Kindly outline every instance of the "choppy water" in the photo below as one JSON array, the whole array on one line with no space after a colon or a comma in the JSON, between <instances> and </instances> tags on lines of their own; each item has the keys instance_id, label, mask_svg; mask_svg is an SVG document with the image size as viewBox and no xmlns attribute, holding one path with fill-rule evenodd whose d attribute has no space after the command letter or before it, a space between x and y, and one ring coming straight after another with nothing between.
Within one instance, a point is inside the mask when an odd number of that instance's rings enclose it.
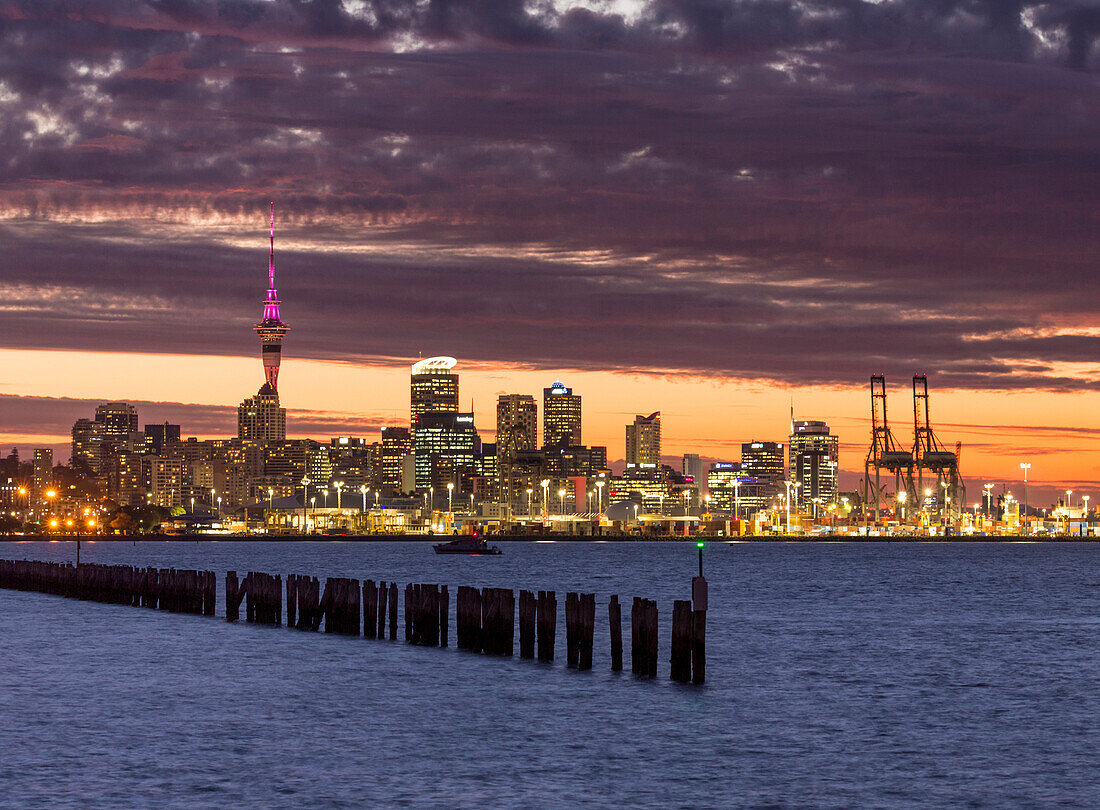
<instances>
[{"instance_id":1,"label":"choppy water","mask_svg":"<svg viewBox=\"0 0 1100 810\"><path fill-rule=\"evenodd\" d=\"M690 544L570 543L509 544L503 558L437 558L424 543L84 543L84 561L245 570L448 583L536 588L567 590L596 591L599 606L594 670L586 674L528 661L299 632L0 590L0 807L697 807L999 807L1100 805L1096 719L1100 714L1100 591L1093 544L716 544L709 546L708 684L700 689L667 682L671 599L687 597L697 558ZM658 598L661 609L661 680L644 683L609 671L605 605L612 592L625 603L625 639L631 596ZM72 559L70 544L0 543L0 558ZM564 659L564 629L559 619L559 656Z\"/></svg>"}]
</instances>

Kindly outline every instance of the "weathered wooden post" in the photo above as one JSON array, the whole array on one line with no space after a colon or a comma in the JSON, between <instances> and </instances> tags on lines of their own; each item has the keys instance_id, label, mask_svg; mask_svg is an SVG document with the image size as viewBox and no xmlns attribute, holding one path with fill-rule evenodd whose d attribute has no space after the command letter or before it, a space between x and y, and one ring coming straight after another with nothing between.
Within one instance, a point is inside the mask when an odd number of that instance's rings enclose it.
<instances>
[{"instance_id":1,"label":"weathered wooden post","mask_svg":"<svg viewBox=\"0 0 1100 810\"><path fill-rule=\"evenodd\" d=\"M556 632L556 596L554 591L539 591L537 605L537 643L538 649L537 654L539 662L550 662L554 660L554 651Z\"/></svg>"},{"instance_id":2,"label":"weathered wooden post","mask_svg":"<svg viewBox=\"0 0 1100 810\"><path fill-rule=\"evenodd\" d=\"M611 657L611 670L617 672L622 671L623 665L621 610L617 595L612 595L609 602L609 614Z\"/></svg>"},{"instance_id":3,"label":"weathered wooden post","mask_svg":"<svg viewBox=\"0 0 1100 810\"><path fill-rule=\"evenodd\" d=\"M377 615L376 619L377 623L377 630L375 638L379 640L384 640L387 620L388 590L387 583L383 581L378 582L377 601Z\"/></svg>"},{"instance_id":4,"label":"weathered wooden post","mask_svg":"<svg viewBox=\"0 0 1100 810\"><path fill-rule=\"evenodd\" d=\"M691 679L692 631L692 614L690 600L674 600L673 607L670 670L670 679L680 683L688 683Z\"/></svg>"},{"instance_id":5,"label":"weathered wooden post","mask_svg":"<svg viewBox=\"0 0 1100 810\"><path fill-rule=\"evenodd\" d=\"M578 634L577 638L578 652L578 669L583 671L592 669L595 615L595 594L581 594L577 605L578 613Z\"/></svg>"},{"instance_id":6,"label":"weathered wooden post","mask_svg":"<svg viewBox=\"0 0 1100 810\"><path fill-rule=\"evenodd\" d=\"M286 580L286 595L287 617L286 625L288 629L296 627L297 623L297 583L298 575L294 574L288 574Z\"/></svg>"},{"instance_id":7,"label":"weathered wooden post","mask_svg":"<svg viewBox=\"0 0 1100 810\"><path fill-rule=\"evenodd\" d=\"M632 675L640 675L642 668L642 623L643 613L641 597L634 597L631 614L631 631Z\"/></svg>"},{"instance_id":8,"label":"weathered wooden post","mask_svg":"<svg viewBox=\"0 0 1100 810\"><path fill-rule=\"evenodd\" d=\"M520 654L521 659L530 659L534 657L535 652L536 602L534 594L528 590L521 590L519 600Z\"/></svg>"},{"instance_id":9,"label":"weathered wooden post","mask_svg":"<svg viewBox=\"0 0 1100 810\"><path fill-rule=\"evenodd\" d=\"M228 571L225 578L226 590L226 618L227 622L235 622L239 621L239 612L240 600L238 596L240 588L236 571Z\"/></svg>"},{"instance_id":10,"label":"weathered wooden post","mask_svg":"<svg viewBox=\"0 0 1100 810\"><path fill-rule=\"evenodd\" d=\"M391 582L389 588L389 638L391 641L396 640L397 636L398 614L398 591L396 582Z\"/></svg>"},{"instance_id":11,"label":"weathered wooden post","mask_svg":"<svg viewBox=\"0 0 1100 810\"><path fill-rule=\"evenodd\" d=\"M565 606L566 639L567 653L567 667L576 668L578 661L577 632L577 613L578 595L574 592L567 592Z\"/></svg>"},{"instance_id":12,"label":"weathered wooden post","mask_svg":"<svg viewBox=\"0 0 1100 810\"><path fill-rule=\"evenodd\" d=\"M445 649L448 645L449 602L449 593L447 585L442 585L440 591L438 609L439 639L439 646Z\"/></svg>"},{"instance_id":13,"label":"weathered wooden post","mask_svg":"<svg viewBox=\"0 0 1100 810\"><path fill-rule=\"evenodd\" d=\"M658 637L657 602L646 600L646 670L645 674L647 678L657 678L657 666L660 655L658 651Z\"/></svg>"},{"instance_id":14,"label":"weathered wooden post","mask_svg":"<svg viewBox=\"0 0 1100 810\"><path fill-rule=\"evenodd\" d=\"M693 578L692 655L693 683L701 684L705 682L706 663L705 658L706 617L708 597L708 584L701 572L702 566L700 550L700 576Z\"/></svg>"},{"instance_id":15,"label":"weathered wooden post","mask_svg":"<svg viewBox=\"0 0 1100 810\"><path fill-rule=\"evenodd\" d=\"M366 579L362 585L363 627L363 636L368 639L375 639L377 631L377 612L378 606L377 587L373 579Z\"/></svg>"}]
</instances>

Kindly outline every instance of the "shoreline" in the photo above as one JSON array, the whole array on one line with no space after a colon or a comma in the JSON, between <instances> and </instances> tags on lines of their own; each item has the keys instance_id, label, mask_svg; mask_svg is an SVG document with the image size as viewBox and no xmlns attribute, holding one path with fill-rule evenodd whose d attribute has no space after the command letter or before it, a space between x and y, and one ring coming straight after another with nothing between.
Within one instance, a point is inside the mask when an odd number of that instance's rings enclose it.
<instances>
[{"instance_id":1,"label":"shoreline","mask_svg":"<svg viewBox=\"0 0 1100 810\"><path fill-rule=\"evenodd\" d=\"M927 543L1100 543L1099 536L1080 536L1028 537L1016 535L978 535L945 537L863 536L754 536L732 537L713 535L699 535L688 537L666 537L619 535L594 536L588 535L490 535L485 538L490 543L533 542L603 543L693 543L719 544L832 543L889 543L904 544ZM131 542L300 542L304 543L323 542L409 542L436 543L453 539L453 535L369 534L325 535L211 535L207 534L181 535L140 534L136 535L71 535L61 536L39 535L0 535L0 541L11 542Z\"/></svg>"}]
</instances>

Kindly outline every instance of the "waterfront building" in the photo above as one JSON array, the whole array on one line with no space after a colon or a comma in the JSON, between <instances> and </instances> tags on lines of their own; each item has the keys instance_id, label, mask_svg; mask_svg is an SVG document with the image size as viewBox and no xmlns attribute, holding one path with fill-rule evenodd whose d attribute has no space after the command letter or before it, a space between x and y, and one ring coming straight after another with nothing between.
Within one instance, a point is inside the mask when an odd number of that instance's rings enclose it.
<instances>
[{"instance_id":1,"label":"waterfront building","mask_svg":"<svg viewBox=\"0 0 1100 810\"><path fill-rule=\"evenodd\" d=\"M830 435L830 428L825 421L792 421L792 431L789 441L789 467L791 480L798 483L797 492L797 504L805 510L812 504L827 505L836 501L838 486L838 437Z\"/></svg>"},{"instance_id":2,"label":"waterfront building","mask_svg":"<svg viewBox=\"0 0 1100 810\"><path fill-rule=\"evenodd\" d=\"M576 446L581 445L582 398L558 380L549 387L544 389L543 410L543 447L549 447L559 444L566 444Z\"/></svg>"},{"instance_id":3,"label":"waterfront building","mask_svg":"<svg viewBox=\"0 0 1100 810\"><path fill-rule=\"evenodd\" d=\"M625 457L628 467L658 467L661 462L661 427L660 412L655 412L647 416L636 416L633 423L626 425Z\"/></svg>"},{"instance_id":4,"label":"waterfront building","mask_svg":"<svg viewBox=\"0 0 1100 810\"><path fill-rule=\"evenodd\" d=\"M417 429L419 417L424 414L433 413L454 413L458 411L459 384L458 375L452 372L457 362L453 357L440 356L420 360L411 366L411 399L410 426L414 436Z\"/></svg>"}]
</instances>

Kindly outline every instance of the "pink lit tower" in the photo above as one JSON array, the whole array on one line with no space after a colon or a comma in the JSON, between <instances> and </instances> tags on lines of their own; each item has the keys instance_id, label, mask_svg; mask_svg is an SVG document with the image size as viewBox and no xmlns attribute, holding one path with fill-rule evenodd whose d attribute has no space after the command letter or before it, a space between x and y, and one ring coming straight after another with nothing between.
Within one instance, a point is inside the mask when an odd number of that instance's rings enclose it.
<instances>
[{"instance_id":1,"label":"pink lit tower","mask_svg":"<svg viewBox=\"0 0 1100 810\"><path fill-rule=\"evenodd\" d=\"M278 294L275 285L274 229L275 205L272 201L270 214L269 286L264 304L263 319L253 327L262 342L262 360L267 384L277 392L277 380L280 366L282 341L289 328L280 318Z\"/></svg>"}]
</instances>

